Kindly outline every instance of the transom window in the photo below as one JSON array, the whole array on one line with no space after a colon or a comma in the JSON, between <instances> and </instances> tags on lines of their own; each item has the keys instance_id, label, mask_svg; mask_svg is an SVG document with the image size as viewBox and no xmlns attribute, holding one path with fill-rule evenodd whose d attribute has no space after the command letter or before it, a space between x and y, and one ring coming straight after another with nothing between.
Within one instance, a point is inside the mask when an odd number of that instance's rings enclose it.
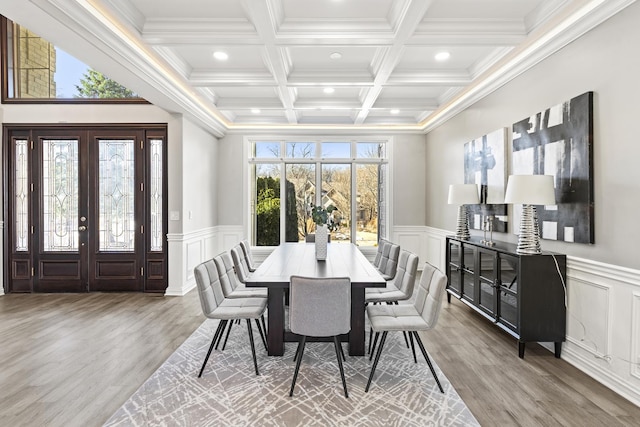
<instances>
[{"instance_id":1,"label":"transom window","mask_svg":"<svg viewBox=\"0 0 640 427\"><path fill-rule=\"evenodd\" d=\"M311 211L314 206L327 207L333 205L338 209L332 213L332 220L340 225L331 234L331 242L353 242L360 246L376 246L379 236L386 235L386 188L388 169L387 140L281 140L255 139L250 141L249 167L250 173L250 221L252 244L258 246L276 246L283 242L305 241L307 235L315 233L315 225L311 218Z\"/></svg>"},{"instance_id":2,"label":"transom window","mask_svg":"<svg viewBox=\"0 0 640 427\"><path fill-rule=\"evenodd\" d=\"M0 38L2 57L2 63L7 65L2 67L2 101L6 103L31 102L29 103L82 102L111 103L116 102L143 103L147 102L132 91L83 63L37 34L37 29L28 29L10 20L0 16Z\"/></svg>"}]
</instances>

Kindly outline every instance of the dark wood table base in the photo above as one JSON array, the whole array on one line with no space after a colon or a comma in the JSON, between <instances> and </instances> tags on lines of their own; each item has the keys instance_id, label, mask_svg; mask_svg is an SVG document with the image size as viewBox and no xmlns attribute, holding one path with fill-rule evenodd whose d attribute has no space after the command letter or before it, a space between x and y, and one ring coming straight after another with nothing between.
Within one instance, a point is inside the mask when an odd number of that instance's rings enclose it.
<instances>
[{"instance_id":1,"label":"dark wood table base","mask_svg":"<svg viewBox=\"0 0 640 427\"><path fill-rule=\"evenodd\" d=\"M285 288L275 287L268 288L268 305L269 309L267 313L268 331L268 354L271 356L282 356L284 353L284 342L298 342L298 335L285 330L285 307L284 300ZM342 336L341 341L349 341L349 356L364 356L365 352L365 335L364 331L365 317L365 303L364 305L365 291L364 287L352 289L351 320L351 332L347 335ZM326 339L309 337L308 341L323 341L332 342L332 337ZM274 331L282 331L282 333L277 333Z\"/></svg>"}]
</instances>

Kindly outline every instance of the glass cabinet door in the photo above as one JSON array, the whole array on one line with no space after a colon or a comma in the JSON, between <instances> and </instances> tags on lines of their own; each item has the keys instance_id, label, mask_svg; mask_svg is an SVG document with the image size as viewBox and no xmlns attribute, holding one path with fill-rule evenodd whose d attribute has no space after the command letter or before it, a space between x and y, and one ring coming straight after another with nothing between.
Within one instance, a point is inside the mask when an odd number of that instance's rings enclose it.
<instances>
[{"instance_id":1,"label":"glass cabinet door","mask_svg":"<svg viewBox=\"0 0 640 427\"><path fill-rule=\"evenodd\" d=\"M474 246L462 244L462 260L463 264L462 273L462 295L464 299L474 302L476 299L476 288L475 265L476 247Z\"/></svg>"},{"instance_id":2,"label":"glass cabinet door","mask_svg":"<svg viewBox=\"0 0 640 427\"><path fill-rule=\"evenodd\" d=\"M448 241L449 248L448 249L449 258L447 268L447 275L449 279L448 287L455 292L458 296L461 295L461 247L460 242Z\"/></svg>"},{"instance_id":3,"label":"glass cabinet door","mask_svg":"<svg viewBox=\"0 0 640 427\"><path fill-rule=\"evenodd\" d=\"M495 318L496 306L496 292L495 292L497 280L496 259L498 254L494 251L485 251L479 248L478 253L479 285L478 305L490 315Z\"/></svg>"},{"instance_id":4,"label":"glass cabinet door","mask_svg":"<svg viewBox=\"0 0 640 427\"><path fill-rule=\"evenodd\" d=\"M499 281L500 285L499 290L499 304L498 321L504 325L516 331L518 327L518 270L517 272L518 260L516 257L500 254L498 261L498 265Z\"/></svg>"}]
</instances>

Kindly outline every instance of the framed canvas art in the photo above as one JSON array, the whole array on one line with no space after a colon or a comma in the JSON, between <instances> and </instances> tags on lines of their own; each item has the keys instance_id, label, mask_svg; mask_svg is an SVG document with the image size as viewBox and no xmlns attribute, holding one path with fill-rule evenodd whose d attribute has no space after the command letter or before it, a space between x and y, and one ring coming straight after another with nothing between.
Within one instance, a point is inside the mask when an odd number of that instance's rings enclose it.
<instances>
[{"instance_id":1,"label":"framed canvas art","mask_svg":"<svg viewBox=\"0 0 640 427\"><path fill-rule=\"evenodd\" d=\"M587 92L570 100L554 106L513 124L512 156L513 174L540 174L553 175L555 184L556 206L541 206L537 208L541 238L580 243L594 243L593 162L593 92ZM520 209L514 209L514 230L518 230Z\"/></svg>"},{"instance_id":2,"label":"framed canvas art","mask_svg":"<svg viewBox=\"0 0 640 427\"><path fill-rule=\"evenodd\" d=\"M506 128L502 128L466 143L464 149L464 183L470 184L474 183L479 186L480 194L480 204L468 206L470 216L469 227L473 229L487 229L487 221L490 221L493 231L502 232L507 232L507 206L504 202L504 198L506 174Z\"/></svg>"}]
</instances>

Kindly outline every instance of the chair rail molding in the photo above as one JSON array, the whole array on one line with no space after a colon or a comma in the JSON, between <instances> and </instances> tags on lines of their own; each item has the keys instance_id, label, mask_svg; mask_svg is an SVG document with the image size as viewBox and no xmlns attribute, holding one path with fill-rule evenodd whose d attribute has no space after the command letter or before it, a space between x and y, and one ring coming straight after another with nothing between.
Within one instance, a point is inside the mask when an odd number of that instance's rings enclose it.
<instances>
[{"instance_id":1,"label":"chair rail molding","mask_svg":"<svg viewBox=\"0 0 640 427\"><path fill-rule=\"evenodd\" d=\"M640 271L624 267L567 255L567 272L566 289L567 311L567 337L562 352L563 359L635 404L640 406ZM446 237L455 233L451 231L426 227L426 235L428 251L427 260L442 260L442 264L433 264L444 267ZM540 343L549 350L553 352L553 343Z\"/></svg>"},{"instance_id":2,"label":"chair rail molding","mask_svg":"<svg viewBox=\"0 0 640 427\"><path fill-rule=\"evenodd\" d=\"M200 263L215 256L221 252L229 249L239 242L244 235L242 226L215 226L184 233L171 233L167 235L169 254L169 284L165 292L165 296L183 296L196 286L193 270Z\"/></svg>"}]
</instances>

